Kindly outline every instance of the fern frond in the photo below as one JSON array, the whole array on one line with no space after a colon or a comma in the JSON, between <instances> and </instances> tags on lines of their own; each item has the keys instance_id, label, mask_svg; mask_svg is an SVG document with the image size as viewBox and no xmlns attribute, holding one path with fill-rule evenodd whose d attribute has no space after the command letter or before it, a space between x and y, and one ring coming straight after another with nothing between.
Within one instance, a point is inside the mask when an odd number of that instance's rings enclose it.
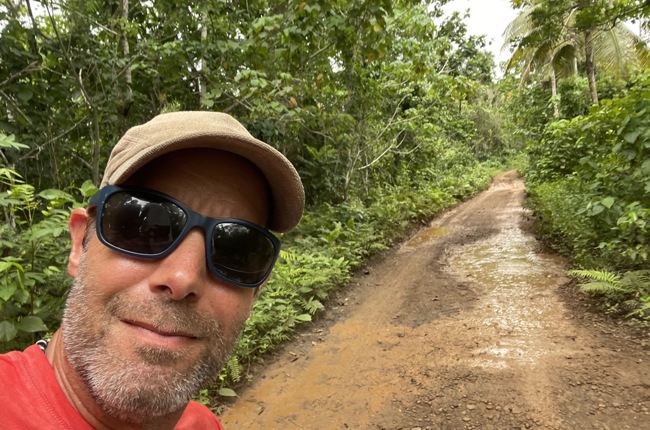
<instances>
[{"instance_id":1,"label":"fern frond","mask_svg":"<svg viewBox=\"0 0 650 430\"><path fill-rule=\"evenodd\" d=\"M648 301L639 306L638 307L627 314L626 317L629 317L634 316L643 318L648 319L650 318L650 301Z\"/></svg>"},{"instance_id":2,"label":"fern frond","mask_svg":"<svg viewBox=\"0 0 650 430\"><path fill-rule=\"evenodd\" d=\"M639 308L640 304L638 300L634 299L630 300L626 300L621 303L621 308L626 311L634 311L634 310Z\"/></svg>"},{"instance_id":3,"label":"fern frond","mask_svg":"<svg viewBox=\"0 0 650 430\"><path fill-rule=\"evenodd\" d=\"M233 382L237 382L241 379L243 368L237 359L233 355L229 360L226 367L230 377Z\"/></svg>"},{"instance_id":4,"label":"fern frond","mask_svg":"<svg viewBox=\"0 0 650 430\"><path fill-rule=\"evenodd\" d=\"M577 276L589 279L592 279L599 282L604 282L616 285L620 285L621 281L621 276L613 272L608 271L596 270L572 270L568 272L570 275Z\"/></svg>"},{"instance_id":5,"label":"fern frond","mask_svg":"<svg viewBox=\"0 0 650 430\"><path fill-rule=\"evenodd\" d=\"M318 300L313 297L307 301L303 303L303 308L312 315L315 315L316 313L317 312L325 309L324 305Z\"/></svg>"},{"instance_id":6,"label":"fern frond","mask_svg":"<svg viewBox=\"0 0 650 430\"><path fill-rule=\"evenodd\" d=\"M298 257L298 254L294 252L288 251L283 250L281 249L279 254L281 259L288 261L293 262L297 261Z\"/></svg>"},{"instance_id":7,"label":"fern frond","mask_svg":"<svg viewBox=\"0 0 650 430\"><path fill-rule=\"evenodd\" d=\"M610 295L610 297L617 297L617 303L615 306L627 312L627 318L632 316L650 320L650 270L639 270L626 272L622 275L607 271L589 270L572 270L568 274L581 277L594 280L593 281L580 284L580 290L586 293L606 295Z\"/></svg>"},{"instance_id":8,"label":"fern frond","mask_svg":"<svg viewBox=\"0 0 650 430\"><path fill-rule=\"evenodd\" d=\"M580 290L587 293L598 294L605 294L610 293L619 292L623 291L619 285L610 282L602 281L595 281L586 283L580 285Z\"/></svg>"},{"instance_id":9,"label":"fern frond","mask_svg":"<svg viewBox=\"0 0 650 430\"><path fill-rule=\"evenodd\" d=\"M640 270L636 271L631 271L627 272L623 275L622 282L622 286L625 290L633 292L645 292L646 294L650 294L650 270Z\"/></svg>"}]
</instances>

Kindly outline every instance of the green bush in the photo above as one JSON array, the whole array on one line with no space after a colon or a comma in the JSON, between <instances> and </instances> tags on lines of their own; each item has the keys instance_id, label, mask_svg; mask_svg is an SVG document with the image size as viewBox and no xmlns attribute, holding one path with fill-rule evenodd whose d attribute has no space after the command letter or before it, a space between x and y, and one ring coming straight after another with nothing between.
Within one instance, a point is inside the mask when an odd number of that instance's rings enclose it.
<instances>
[{"instance_id":1,"label":"green bush","mask_svg":"<svg viewBox=\"0 0 650 430\"><path fill-rule=\"evenodd\" d=\"M633 300L636 307L629 315L646 317L650 301L645 274L644 288L640 288L639 275L648 269L650 260L650 122L650 75L639 76L627 92L616 90L625 97L603 101L588 114L568 120L555 121L548 124L540 141L530 145L528 152L530 165L526 175L530 190L529 203L539 217L542 232L557 249L574 258L575 264L589 271L575 274L584 276L608 274L611 282L605 284L602 276L597 283L589 283L587 289L604 295L610 309L628 306ZM625 291L613 287L624 287Z\"/></svg>"},{"instance_id":2,"label":"green bush","mask_svg":"<svg viewBox=\"0 0 650 430\"><path fill-rule=\"evenodd\" d=\"M66 267L69 238L67 225L71 207L76 204L73 196L60 190L47 190L37 193L31 185L25 184L19 175L7 166L1 166L0 171L0 207L4 216L4 222L0 229L0 351L24 348L46 332L55 330L59 324L61 312L70 281L66 272L62 268ZM14 142L12 136L0 135L0 148L22 149L23 146Z\"/></svg>"},{"instance_id":3,"label":"green bush","mask_svg":"<svg viewBox=\"0 0 650 430\"><path fill-rule=\"evenodd\" d=\"M539 210L552 233L557 236L565 235L565 242L576 241L571 247L578 260L586 264L587 260L600 266L626 270L638 269L647 263L650 252L647 221L650 208L650 88L650 78L646 77L630 90L626 97L612 100L605 100L588 115L568 120L555 121L547 125L543 139L529 147L530 167L526 174L527 181L535 191L534 207ZM568 233L563 217L571 224L571 217L582 220L582 232ZM549 208L572 211L565 215L549 213ZM593 252L598 249L593 258L582 258Z\"/></svg>"},{"instance_id":4,"label":"green bush","mask_svg":"<svg viewBox=\"0 0 650 430\"><path fill-rule=\"evenodd\" d=\"M573 178L565 178L554 182L547 182L533 186L529 186L527 204L532 207L538 219L542 235L553 249L565 255L572 256L579 264L589 266L595 264L599 237L591 218L582 210L588 201Z\"/></svg>"}]
</instances>

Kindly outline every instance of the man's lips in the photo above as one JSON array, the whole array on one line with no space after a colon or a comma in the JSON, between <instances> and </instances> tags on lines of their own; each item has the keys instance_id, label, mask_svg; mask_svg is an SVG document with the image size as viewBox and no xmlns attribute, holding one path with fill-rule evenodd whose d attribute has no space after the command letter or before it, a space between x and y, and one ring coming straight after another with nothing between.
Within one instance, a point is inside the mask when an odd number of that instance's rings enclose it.
<instances>
[{"instance_id":1,"label":"man's lips","mask_svg":"<svg viewBox=\"0 0 650 430\"><path fill-rule=\"evenodd\" d=\"M171 329L159 328L145 322L134 320L124 319L123 322L132 326L144 329L151 332L161 336L170 337L183 337L191 339L198 339L198 336L195 335L188 332Z\"/></svg>"}]
</instances>

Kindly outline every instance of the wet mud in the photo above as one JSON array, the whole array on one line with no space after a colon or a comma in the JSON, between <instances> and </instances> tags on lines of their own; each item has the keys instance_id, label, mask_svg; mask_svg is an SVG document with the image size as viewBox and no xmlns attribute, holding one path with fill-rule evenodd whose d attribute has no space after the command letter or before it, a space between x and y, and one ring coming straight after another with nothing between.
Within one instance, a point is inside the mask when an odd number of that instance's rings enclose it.
<instances>
[{"instance_id":1,"label":"wet mud","mask_svg":"<svg viewBox=\"0 0 650 430\"><path fill-rule=\"evenodd\" d=\"M397 248L376 261L333 301L324 318L303 332L255 374L252 383L240 390L240 398L228 406L221 417L226 429L378 429L383 430L470 429L650 429L650 347L646 339L626 323L594 314L567 277L564 260L544 252L526 227L530 215L522 206L525 186L513 171L498 176L489 190L441 216Z\"/></svg>"}]
</instances>

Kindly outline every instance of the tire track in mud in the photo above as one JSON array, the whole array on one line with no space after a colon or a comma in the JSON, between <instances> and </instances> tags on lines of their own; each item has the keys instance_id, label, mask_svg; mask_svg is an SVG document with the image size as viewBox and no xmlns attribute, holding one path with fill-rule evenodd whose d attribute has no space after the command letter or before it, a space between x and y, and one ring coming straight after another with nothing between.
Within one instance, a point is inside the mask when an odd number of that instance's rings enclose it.
<instances>
[{"instance_id":1,"label":"tire track in mud","mask_svg":"<svg viewBox=\"0 0 650 430\"><path fill-rule=\"evenodd\" d=\"M536 242L520 225L529 216L522 206L524 186L513 171L498 176L490 189L441 216L402 245L373 264L366 276L361 275L337 300L324 319L302 334L257 375L254 382L221 417L227 429L422 429L650 429L650 353L647 345L617 337L611 321L586 318L583 310L563 300L568 281L561 258L539 252Z\"/></svg>"}]
</instances>

